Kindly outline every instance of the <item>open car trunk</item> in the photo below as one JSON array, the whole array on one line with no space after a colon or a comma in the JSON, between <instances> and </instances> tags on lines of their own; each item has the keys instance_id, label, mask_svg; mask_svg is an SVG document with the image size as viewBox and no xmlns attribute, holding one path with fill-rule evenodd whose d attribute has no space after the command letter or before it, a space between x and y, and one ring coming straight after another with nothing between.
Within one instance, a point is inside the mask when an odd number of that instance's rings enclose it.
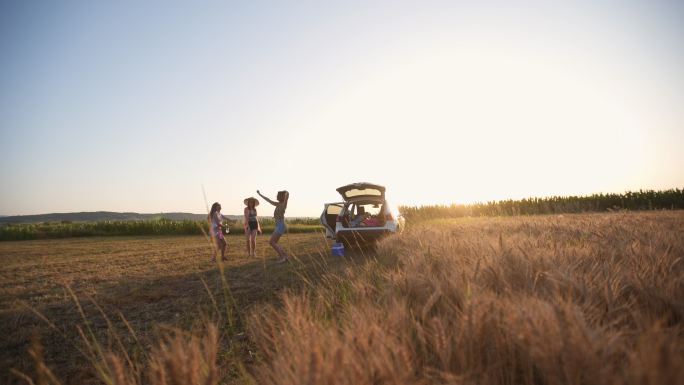
<instances>
[{"instance_id":1,"label":"open car trunk","mask_svg":"<svg viewBox=\"0 0 684 385\"><path fill-rule=\"evenodd\" d=\"M383 186L365 182L359 182L343 186L336 189L341 195L345 201L349 201L350 199L363 198L376 198L384 201L385 195L385 187Z\"/></svg>"},{"instance_id":2,"label":"open car trunk","mask_svg":"<svg viewBox=\"0 0 684 385\"><path fill-rule=\"evenodd\" d=\"M384 202L378 199L368 200L367 199L361 200L355 199L350 203L349 203L343 215L342 222L344 228L363 228L380 227L384 226L386 220L385 213Z\"/></svg>"}]
</instances>

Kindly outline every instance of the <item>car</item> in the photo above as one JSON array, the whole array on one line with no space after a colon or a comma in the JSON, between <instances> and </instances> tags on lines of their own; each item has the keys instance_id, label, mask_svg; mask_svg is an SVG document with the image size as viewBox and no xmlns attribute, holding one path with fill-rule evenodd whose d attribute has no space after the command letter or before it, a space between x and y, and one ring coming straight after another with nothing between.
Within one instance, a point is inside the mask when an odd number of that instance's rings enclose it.
<instances>
[{"instance_id":1,"label":"car","mask_svg":"<svg viewBox=\"0 0 684 385\"><path fill-rule=\"evenodd\" d=\"M348 247L372 244L377 240L388 235L401 232L404 227L404 219L387 201L385 197L386 188L380 185L366 182L357 182L337 188L337 192L342 196L343 202L325 203L323 212L320 218L328 238L332 238Z\"/></svg>"}]
</instances>

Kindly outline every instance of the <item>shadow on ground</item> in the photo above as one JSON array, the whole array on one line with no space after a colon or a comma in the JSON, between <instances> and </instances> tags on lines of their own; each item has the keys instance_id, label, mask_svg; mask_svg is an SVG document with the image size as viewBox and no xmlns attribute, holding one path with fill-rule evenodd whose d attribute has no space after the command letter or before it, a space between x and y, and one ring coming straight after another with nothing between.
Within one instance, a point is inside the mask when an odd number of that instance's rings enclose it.
<instances>
[{"instance_id":1,"label":"shadow on ground","mask_svg":"<svg viewBox=\"0 0 684 385\"><path fill-rule=\"evenodd\" d=\"M246 260L236 265L224 265L223 280L220 265L206 261L206 267L197 272L140 279L123 279L115 283L99 284L92 296L77 292L78 304L64 287L64 299L33 308L17 306L0 311L0 335L4 336L0 356L0 384L26 383L9 368L31 375L36 371L27 351L33 340L41 343L46 364L64 384L80 384L99 383L84 353L86 349L78 327L88 335L90 331L101 346L107 349L118 350L119 341L133 357L140 356L158 341L164 331L173 328L191 329L202 326L207 318L220 324L225 335L243 333L245 316L256 306L268 303L277 305L280 292L289 289L296 290L316 283L324 274L337 272L352 265L362 264L377 257L373 248L355 248L347 250L344 257L332 257L327 246L298 255L294 252L289 263L277 264L273 258ZM249 341L242 348L245 352L245 361L249 360ZM231 312L232 323L227 322ZM135 336L130 333L129 327L135 332Z\"/></svg>"}]
</instances>

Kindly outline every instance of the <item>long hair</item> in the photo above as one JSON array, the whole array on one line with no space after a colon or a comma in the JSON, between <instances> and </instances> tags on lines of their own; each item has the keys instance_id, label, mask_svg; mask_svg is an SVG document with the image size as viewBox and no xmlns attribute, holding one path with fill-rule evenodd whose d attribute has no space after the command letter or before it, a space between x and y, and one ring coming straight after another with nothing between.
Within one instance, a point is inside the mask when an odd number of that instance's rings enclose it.
<instances>
[{"instance_id":1,"label":"long hair","mask_svg":"<svg viewBox=\"0 0 684 385\"><path fill-rule=\"evenodd\" d=\"M278 202L283 203L284 203L284 208L287 208L287 204L289 197L289 192L285 190L281 190L283 191L278 191L277 196L277 198Z\"/></svg>"},{"instance_id":2,"label":"long hair","mask_svg":"<svg viewBox=\"0 0 684 385\"><path fill-rule=\"evenodd\" d=\"M217 208L221 205L217 202L216 202L212 204L210 212L207 217L210 222L212 221L214 215L219 209Z\"/></svg>"}]
</instances>

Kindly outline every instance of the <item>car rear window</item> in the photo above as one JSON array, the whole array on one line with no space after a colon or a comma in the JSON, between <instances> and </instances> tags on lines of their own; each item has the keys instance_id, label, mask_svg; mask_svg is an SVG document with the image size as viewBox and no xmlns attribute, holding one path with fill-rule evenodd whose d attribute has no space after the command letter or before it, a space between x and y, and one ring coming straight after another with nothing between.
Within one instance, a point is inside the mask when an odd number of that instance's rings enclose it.
<instances>
[{"instance_id":1,"label":"car rear window","mask_svg":"<svg viewBox=\"0 0 684 385\"><path fill-rule=\"evenodd\" d=\"M382 194L380 190L371 188L366 188L364 189L352 189L345 192L346 199L347 198L351 198L359 196L382 196Z\"/></svg>"}]
</instances>

